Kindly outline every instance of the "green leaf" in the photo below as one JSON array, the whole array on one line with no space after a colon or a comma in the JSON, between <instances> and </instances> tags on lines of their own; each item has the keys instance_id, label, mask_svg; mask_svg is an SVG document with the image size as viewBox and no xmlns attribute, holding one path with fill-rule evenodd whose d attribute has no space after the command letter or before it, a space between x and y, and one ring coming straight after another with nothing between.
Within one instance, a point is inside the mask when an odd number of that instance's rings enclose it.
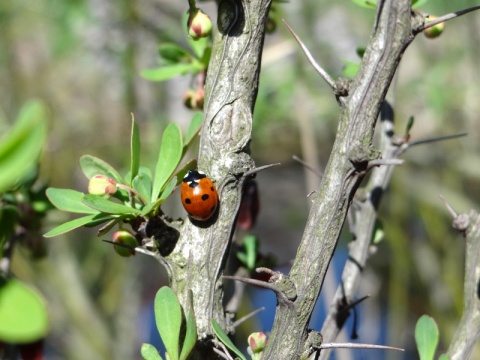
<instances>
[{"instance_id":1,"label":"green leaf","mask_svg":"<svg viewBox=\"0 0 480 360\"><path fill-rule=\"evenodd\" d=\"M193 293L190 289L188 292L188 306L186 320L186 331L184 340L183 345L180 356L180 360L187 360L188 356L193 349L197 340L197 331L196 320L193 305Z\"/></svg>"},{"instance_id":2,"label":"green leaf","mask_svg":"<svg viewBox=\"0 0 480 360\"><path fill-rule=\"evenodd\" d=\"M427 315L422 315L417 322L415 330L415 338L420 358L420 360L432 360L434 356L438 342L439 334L438 328L436 323L434 319Z\"/></svg>"},{"instance_id":3,"label":"green leaf","mask_svg":"<svg viewBox=\"0 0 480 360\"><path fill-rule=\"evenodd\" d=\"M156 323L159 333L171 360L179 360L179 354L180 332L182 321L182 309L174 292L168 287L165 286L160 288L155 297L154 306Z\"/></svg>"},{"instance_id":4,"label":"green leaf","mask_svg":"<svg viewBox=\"0 0 480 360\"><path fill-rule=\"evenodd\" d=\"M216 321L215 319L212 319L211 323L215 334L224 345L226 346L238 356L243 360L247 360L243 354L240 351L233 343L227 335Z\"/></svg>"},{"instance_id":5,"label":"green leaf","mask_svg":"<svg viewBox=\"0 0 480 360\"><path fill-rule=\"evenodd\" d=\"M371 8L375 9L376 8L377 0L352 0L354 3L360 6L368 8Z\"/></svg>"},{"instance_id":6,"label":"green leaf","mask_svg":"<svg viewBox=\"0 0 480 360\"><path fill-rule=\"evenodd\" d=\"M82 201L84 194L80 192L69 189L49 188L46 190L46 194L51 203L57 208L64 211L76 213L91 214L98 214L98 211L91 208L85 205Z\"/></svg>"},{"instance_id":7,"label":"green leaf","mask_svg":"<svg viewBox=\"0 0 480 360\"><path fill-rule=\"evenodd\" d=\"M14 125L2 138L0 142L0 194L10 189L35 167L36 163L46 139L47 129L46 114L47 112L45 106L40 101L30 101L23 106Z\"/></svg>"},{"instance_id":8,"label":"green leaf","mask_svg":"<svg viewBox=\"0 0 480 360\"><path fill-rule=\"evenodd\" d=\"M196 169L197 167L197 160L195 159L193 159L189 161L178 170L175 174L175 175L177 179L177 187L183 180L183 179L188 171L191 170Z\"/></svg>"},{"instance_id":9,"label":"green leaf","mask_svg":"<svg viewBox=\"0 0 480 360\"><path fill-rule=\"evenodd\" d=\"M412 0L412 8L417 8L425 4L428 0Z\"/></svg>"},{"instance_id":10,"label":"green leaf","mask_svg":"<svg viewBox=\"0 0 480 360\"><path fill-rule=\"evenodd\" d=\"M132 113L132 117L131 140L131 157L130 178L133 180L137 176L139 170L140 164L140 139L138 126L135 121L133 114ZM133 187L133 181L129 184Z\"/></svg>"},{"instance_id":11,"label":"green leaf","mask_svg":"<svg viewBox=\"0 0 480 360\"><path fill-rule=\"evenodd\" d=\"M184 147L186 150L190 144L198 133L200 131L203 120L203 114L200 112L196 112L193 117L191 121L187 132L184 141Z\"/></svg>"},{"instance_id":12,"label":"green leaf","mask_svg":"<svg viewBox=\"0 0 480 360\"><path fill-rule=\"evenodd\" d=\"M162 200L166 200L170 195L176 186L177 184L177 180L176 176L174 176L162 192L160 196L161 201Z\"/></svg>"},{"instance_id":13,"label":"green leaf","mask_svg":"<svg viewBox=\"0 0 480 360\"><path fill-rule=\"evenodd\" d=\"M210 45L206 47L203 54L200 59L200 62L205 69L207 69L210 62L212 50L212 48Z\"/></svg>"},{"instance_id":14,"label":"green leaf","mask_svg":"<svg viewBox=\"0 0 480 360\"><path fill-rule=\"evenodd\" d=\"M449 360L451 359L447 356L449 355L443 354L437 359L440 360Z\"/></svg>"},{"instance_id":15,"label":"green leaf","mask_svg":"<svg viewBox=\"0 0 480 360\"><path fill-rule=\"evenodd\" d=\"M151 198L152 185L151 174L149 169L144 168L140 168L139 174L133 179L133 182L132 187L143 196L147 200Z\"/></svg>"},{"instance_id":16,"label":"green leaf","mask_svg":"<svg viewBox=\"0 0 480 360\"><path fill-rule=\"evenodd\" d=\"M43 235L45 238L54 237L66 233L82 226L84 226L94 221L102 220L107 221L114 217L108 215L99 213L101 214L95 214L89 215L69 221L58 226L52 229Z\"/></svg>"},{"instance_id":17,"label":"green leaf","mask_svg":"<svg viewBox=\"0 0 480 360\"><path fill-rule=\"evenodd\" d=\"M345 64L342 69L343 75L349 78L354 78L358 72L360 65L357 63L352 62L350 61L346 61Z\"/></svg>"},{"instance_id":18,"label":"green leaf","mask_svg":"<svg viewBox=\"0 0 480 360\"><path fill-rule=\"evenodd\" d=\"M244 244L246 255L246 264L245 264L248 270L253 271L256 265L256 261L258 254L258 250L259 244L258 239L256 236L252 235L247 235L244 240Z\"/></svg>"},{"instance_id":19,"label":"green leaf","mask_svg":"<svg viewBox=\"0 0 480 360\"><path fill-rule=\"evenodd\" d=\"M198 62L193 62L191 63L180 63L169 65L162 66L154 69L146 69L141 71L140 75L144 78L151 81L155 81L159 82L169 80L175 77L191 73L192 74L197 73L201 68Z\"/></svg>"},{"instance_id":20,"label":"green leaf","mask_svg":"<svg viewBox=\"0 0 480 360\"><path fill-rule=\"evenodd\" d=\"M362 59L366 50L366 48L364 47L357 47L356 49L356 53L359 58Z\"/></svg>"},{"instance_id":21,"label":"green leaf","mask_svg":"<svg viewBox=\"0 0 480 360\"><path fill-rule=\"evenodd\" d=\"M89 207L103 213L110 214L124 215L125 214L133 214L138 215L140 214L140 210L122 204L116 203L97 195L91 194L87 194L82 197L82 202Z\"/></svg>"},{"instance_id":22,"label":"green leaf","mask_svg":"<svg viewBox=\"0 0 480 360\"><path fill-rule=\"evenodd\" d=\"M37 292L21 282L15 279L11 279L0 284L0 339L2 342L17 343L27 343L36 341L46 336L49 330L48 317L45 304L42 298Z\"/></svg>"},{"instance_id":23,"label":"green leaf","mask_svg":"<svg viewBox=\"0 0 480 360\"><path fill-rule=\"evenodd\" d=\"M156 167L151 201L155 201L165 184L171 176L178 165L182 156L183 146L181 131L178 125L172 123L167 126L164 132L162 138L159 155Z\"/></svg>"},{"instance_id":24,"label":"green leaf","mask_svg":"<svg viewBox=\"0 0 480 360\"><path fill-rule=\"evenodd\" d=\"M372 241L371 243L376 245L380 243L385 237L385 233L382 222L381 221L377 219L375 222L375 225L374 230L372 236Z\"/></svg>"},{"instance_id":25,"label":"green leaf","mask_svg":"<svg viewBox=\"0 0 480 360\"><path fill-rule=\"evenodd\" d=\"M141 354L144 360L163 360L156 348L152 345L147 343L143 343L141 347Z\"/></svg>"},{"instance_id":26,"label":"green leaf","mask_svg":"<svg viewBox=\"0 0 480 360\"><path fill-rule=\"evenodd\" d=\"M192 57L190 53L186 50L178 45L174 43L165 43L160 45L158 49L160 57L167 61L167 62L171 64L178 63L183 63L187 62L192 61Z\"/></svg>"},{"instance_id":27,"label":"green leaf","mask_svg":"<svg viewBox=\"0 0 480 360\"><path fill-rule=\"evenodd\" d=\"M80 158L80 165L83 172L89 180L96 175L105 175L111 178L120 183L125 183L121 176L111 165L100 159L96 157L89 155L85 155Z\"/></svg>"}]
</instances>

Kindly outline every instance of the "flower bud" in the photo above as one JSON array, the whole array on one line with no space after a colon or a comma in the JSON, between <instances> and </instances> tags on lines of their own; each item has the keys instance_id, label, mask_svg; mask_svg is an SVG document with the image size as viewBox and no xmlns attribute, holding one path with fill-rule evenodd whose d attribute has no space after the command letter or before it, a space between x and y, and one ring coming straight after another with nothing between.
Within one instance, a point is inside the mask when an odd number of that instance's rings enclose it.
<instances>
[{"instance_id":1,"label":"flower bud","mask_svg":"<svg viewBox=\"0 0 480 360\"><path fill-rule=\"evenodd\" d=\"M258 354L262 352L264 350L267 343L267 339L266 335L262 332L256 332L249 335L248 339L248 343L250 348L254 354Z\"/></svg>"},{"instance_id":2,"label":"flower bud","mask_svg":"<svg viewBox=\"0 0 480 360\"><path fill-rule=\"evenodd\" d=\"M446 23L442 22L438 24L424 30L424 35L428 38L432 39L437 37L441 35L443 33L445 26L445 24ZM430 16L426 21L427 23L432 21L436 19L438 17L434 16Z\"/></svg>"},{"instance_id":3,"label":"flower bud","mask_svg":"<svg viewBox=\"0 0 480 360\"><path fill-rule=\"evenodd\" d=\"M117 190L116 181L104 175L97 175L93 177L89 180L88 190L89 194L100 195L98 196L108 197L115 194Z\"/></svg>"},{"instance_id":4,"label":"flower bud","mask_svg":"<svg viewBox=\"0 0 480 360\"><path fill-rule=\"evenodd\" d=\"M206 37L210 35L212 30L212 22L209 16L200 9L196 8L188 10L189 15L187 23L188 34L193 38L191 39L197 40L200 38Z\"/></svg>"},{"instance_id":5,"label":"flower bud","mask_svg":"<svg viewBox=\"0 0 480 360\"><path fill-rule=\"evenodd\" d=\"M183 102L186 108L187 107L189 109L194 109L193 102L195 94L194 90L190 89L189 89L184 93L183 98Z\"/></svg>"},{"instance_id":6,"label":"flower bud","mask_svg":"<svg viewBox=\"0 0 480 360\"><path fill-rule=\"evenodd\" d=\"M136 239L130 232L124 230L120 230L115 232L113 236L113 242L119 244L128 246L129 247L122 246L118 246L114 244L114 249L120 256L124 257L128 257L135 254L134 248L139 245Z\"/></svg>"}]
</instances>

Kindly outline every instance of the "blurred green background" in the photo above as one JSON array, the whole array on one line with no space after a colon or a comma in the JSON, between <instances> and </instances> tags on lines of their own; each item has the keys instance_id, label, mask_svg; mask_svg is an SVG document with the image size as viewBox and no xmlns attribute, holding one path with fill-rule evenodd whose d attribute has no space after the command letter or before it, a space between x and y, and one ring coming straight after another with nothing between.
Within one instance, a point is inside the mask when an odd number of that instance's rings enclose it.
<instances>
[{"instance_id":1,"label":"blurred green background","mask_svg":"<svg viewBox=\"0 0 480 360\"><path fill-rule=\"evenodd\" d=\"M159 0L50 0L36 1L0 1L0 132L4 130L26 100L35 97L46 101L51 111L48 141L41 164L41 178L52 186L86 191L87 181L78 167L78 158L84 154L96 155L120 169L128 164L130 113L134 113L140 127L143 149L142 165L153 166L162 130L170 120L185 127L193 114L183 106L182 97L193 80L187 77L161 83L148 82L139 76L139 71L157 65L157 44L168 41L186 44L179 18L187 8L187 1ZM441 193L459 213L478 206L480 177L479 146L480 124L480 15L477 11L449 22L443 35L434 41L419 35L405 54L393 85L397 130L402 133L408 116L415 116L412 140L467 132L468 137L411 148L405 155L406 163L395 170L390 190L382 202L379 217L383 224L386 236L365 272L366 276L359 295L371 294L372 298L365 307L386 324L386 344L411 348L415 321L424 313L432 315L439 324L444 351L461 315L463 286L463 240L450 226L451 220L438 197ZM352 1L306 0L275 4L277 31L266 38L259 95L256 107L252 154L258 165L279 162L283 165L258 175L261 200L261 211L254 233L260 237L263 251L276 255L280 264L287 264L295 255L309 207L308 193L315 189L320 179L291 159L296 154L318 169L325 166L335 136L338 108L328 87L313 70L279 19L285 18L319 62L335 77L341 76L344 61L359 61L354 49L367 43L376 12L356 6ZM140 255L127 259L118 257L111 248L95 237L96 229L83 229L47 241L48 257L33 263L25 252L17 251L11 270L20 278L36 285L47 299L52 325L47 345L48 359L139 359L139 341L148 339L142 315L156 290L165 280L163 270L152 260ZM420 10L438 15L479 4L472 0L431 0ZM380 330L361 325L358 331L362 342L376 342L375 334ZM51 212L45 230L67 219L67 213ZM374 354L338 352L339 359L372 359ZM168 210L172 216L184 216L175 195L169 201ZM209 2L202 6L214 19L215 7ZM404 355L390 353L379 358L402 359Z\"/></svg>"}]
</instances>

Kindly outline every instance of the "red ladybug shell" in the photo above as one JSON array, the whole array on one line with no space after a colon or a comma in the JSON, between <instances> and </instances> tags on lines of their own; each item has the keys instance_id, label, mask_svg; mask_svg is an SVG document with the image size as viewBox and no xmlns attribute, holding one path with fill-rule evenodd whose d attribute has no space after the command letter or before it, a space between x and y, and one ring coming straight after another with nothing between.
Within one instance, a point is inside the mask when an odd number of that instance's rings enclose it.
<instances>
[{"instance_id":1,"label":"red ladybug shell","mask_svg":"<svg viewBox=\"0 0 480 360\"><path fill-rule=\"evenodd\" d=\"M214 213L219 202L217 190L213 182L202 172L194 170L189 170L183 180L181 187L181 198L182 204L189 215L194 219L202 221L208 220Z\"/></svg>"}]
</instances>

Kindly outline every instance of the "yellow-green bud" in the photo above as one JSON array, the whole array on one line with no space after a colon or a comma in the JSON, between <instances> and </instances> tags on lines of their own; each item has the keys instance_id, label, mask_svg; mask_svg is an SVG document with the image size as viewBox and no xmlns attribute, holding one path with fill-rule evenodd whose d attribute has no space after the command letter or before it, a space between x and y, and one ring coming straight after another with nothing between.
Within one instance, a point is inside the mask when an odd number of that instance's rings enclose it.
<instances>
[{"instance_id":1,"label":"yellow-green bud","mask_svg":"<svg viewBox=\"0 0 480 360\"><path fill-rule=\"evenodd\" d=\"M212 22L209 16L200 9L196 8L188 10L189 15L187 23L188 33L194 40L198 40L200 38L206 37L210 35L212 30Z\"/></svg>"},{"instance_id":2,"label":"yellow-green bud","mask_svg":"<svg viewBox=\"0 0 480 360\"><path fill-rule=\"evenodd\" d=\"M445 24L446 23L442 22L424 30L424 35L428 38L432 39L437 37L441 35L443 33L445 26ZM434 16L431 16L425 20L427 23L432 21L436 19L438 17Z\"/></svg>"},{"instance_id":3,"label":"yellow-green bud","mask_svg":"<svg viewBox=\"0 0 480 360\"><path fill-rule=\"evenodd\" d=\"M108 197L115 194L117 190L117 185L116 181L104 175L97 175L93 177L89 180L88 190L89 194L98 195L104 197Z\"/></svg>"},{"instance_id":4,"label":"yellow-green bud","mask_svg":"<svg viewBox=\"0 0 480 360\"><path fill-rule=\"evenodd\" d=\"M267 343L267 338L264 332L256 332L249 335L248 340L248 344L250 348L254 354L258 354L262 352L264 350Z\"/></svg>"},{"instance_id":5,"label":"yellow-green bud","mask_svg":"<svg viewBox=\"0 0 480 360\"><path fill-rule=\"evenodd\" d=\"M136 254L134 248L139 245L136 239L130 232L123 230L119 230L114 233L113 238L113 242L119 244L125 245L129 247L127 247L114 245L114 249L119 255L123 257L128 257Z\"/></svg>"}]
</instances>

